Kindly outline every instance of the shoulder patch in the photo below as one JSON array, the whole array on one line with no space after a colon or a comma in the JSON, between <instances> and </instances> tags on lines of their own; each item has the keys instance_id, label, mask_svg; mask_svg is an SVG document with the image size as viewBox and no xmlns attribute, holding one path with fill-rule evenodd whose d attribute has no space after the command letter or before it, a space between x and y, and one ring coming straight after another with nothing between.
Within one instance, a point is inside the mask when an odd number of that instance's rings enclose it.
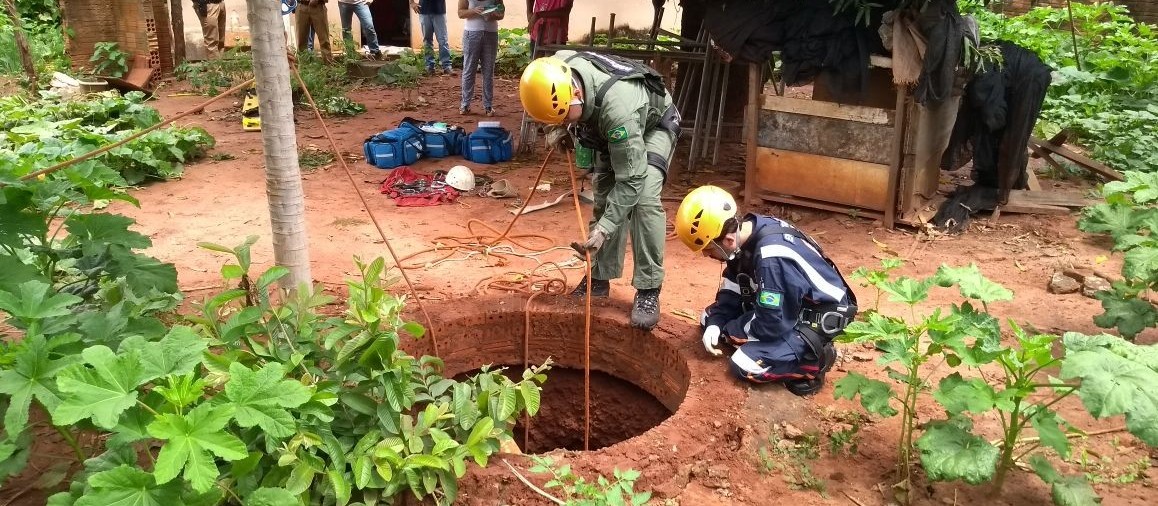
<instances>
[{"instance_id":1,"label":"shoulder patch","mask_svg":"<svg viewBox=\"0 0 1158 506\"><path fill-rule=\"evenodd\" d=\"M621 125L607 132L607 138L610 143L617 143L626 140L628 137L628 130L625 125Z\"/></svg>"},{"instance_id":2,"label":"shoulder patch","mask_svg":"<svg viewBox=\"0 0 1158 506\"><path fill-rule=\"evenodd\" d=\"M767 308L779 308L781 305L782 293L765 290L761 290L758 295L757 301L760 306Z\"/></svg>"}]
</instances>

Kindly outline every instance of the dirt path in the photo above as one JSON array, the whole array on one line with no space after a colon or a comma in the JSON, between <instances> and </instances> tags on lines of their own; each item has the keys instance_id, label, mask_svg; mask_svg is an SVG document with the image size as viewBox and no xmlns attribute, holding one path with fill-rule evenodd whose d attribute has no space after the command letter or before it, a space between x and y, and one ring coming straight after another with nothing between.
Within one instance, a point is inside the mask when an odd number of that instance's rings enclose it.
<instances>
[{"instance_id":1,"label":"dirt path","mask_svg":"<svg viewBox=\"0 0 1158 506\"><path fill-rule=\"evenodd\" d=\"M867 505L886 503L878 485L887 490L898 431L895 421L872 423L860 430L859 452L850 456L830 456L827 433L844 427L854 404L833 401L831 381L815 398L798 399L776 385L752 389L728 377L723 361L709 358L700 347L695 324L670 313L677 308L696 313L713 299L720 266L669 241L665 264L667 275L662 297L663 319L655 334L680 352L692 376L687 396L675 415L645 435L593 453L557 452L582 474L632 468L644 472L638 488L654 490L661 504L851 504L848 495ZM979 264L986 275L1015 291L1016 301L993 308L995 314L1048 331L1100 332L1091 321L1100 311L1097 301L1076 294L1060 296L1045 291L1054 269L1071 264L1118 272L1117 259L1099 263L1106 246L1077 231L1074 218L1004 214L997 223L979 219L967 234L921 241L911 231L887 230L870 220L797 208L760 207L752 210L788 217L814 236L847 274L863 264L873 266L891 249L909 260L902 274L927 277L940 265ZM200 240L235 245L252 233L263 237L253 249L254 263L261 269L272 263L260 133L241 132L236 105L227 100L189 121L207 128L219 141L212 153L233 155L234 159L191 164L183 180L149 185L134 193L142 207L119 206L115 210L138 219L138 229L153 239L152 255L177 265L181 284L193 299L203 298L207 288L220 286L218 270L224 259L196 246ZM332 288L352 273L354 254L365 259L387 254L353 189L336 164L304 175L313 276ZM400 254L430 248L438 236L466 235L465 222L472 217L502 228L513 216L507 211L515 201L466 196L453 204L424 208L398 208L376 190L385 173L358 161L350 162L359 188ZM417 111L397 111L398 92L366 87L351 94L370 109L363 116L330 124L343 150L358 157L366 136L394 125L404 116L462 122L470 130L481 117L457 115L458 77L435 77L424 80L419 92L427 104ZM409 271L425 300L461 299L455 304L488 304L489 299L472 294L477 282L491 275L534 268L534 261L517 257L508 265L493 266L497 258L476 257ZM759 456L774 423L786 423L803 432L821 432L820 459L799 461L828 488L824 496L810 490L792 491L776 467ZM1049 490L1036 478L1017 471L999 498L984 488L945 483L914 491L918 504L1049 504ZM470 472L462 487L463 504L539 504L541 500L515 480L503 465ZM1087 471L1107 479L1130 462L1150 463L1147 452L1128 434L1091 439L1086 445ZM514 232L545 235L561 246L579 237L569 199L562 205L521 218ZM1107 504L1146 504L1156 472L1144 469L1129 485L1096 484ZM509 179L525 194L541 160L528 159L495 166L471 165L480 174ZM518 130L516 82L503 78L496 83L497 120L509 129ZM612 302L596 308L601 317L624 319L633 291L627 278L612 283ZM883 377L872 350L845 349L850 359L838 368ZM315 119L298 112L299 145L327 146ZM1063 417L1088 431L1120 424L1121 420L1090 422L1074 401L1062 407ZM177 89L166 88L156 105L166 117L200 102L200 97L166 97ZM565 166L556 162L546 172L552 189L535 202L570 190ZM733 156L728 164L693 175L696 182L741 176ZM688 185L676 180L666 189L668 212L673 212ZM459 158L421 161L413 168L427 172L464 162ZM931 303L943 305L957 301L937 289ZM555 250L539 259L563 261L571 255ZM456 318L453 307L433 315L436 320ZM579 270L568 270L569 286L577 282ZM526 460L511 456L511 462L526 470ZM885 302L881 310L894 313L901 308ZM924 409L922 421L938 415L933 409ZM1154 332L1142 336L1142 342L1155 342ZM861 300L872 299L867 289L861 290ZM1046 180L1045 185L1073 186ZM780 447L801 447L800 441Z\"/></svg>"}]
</instances>

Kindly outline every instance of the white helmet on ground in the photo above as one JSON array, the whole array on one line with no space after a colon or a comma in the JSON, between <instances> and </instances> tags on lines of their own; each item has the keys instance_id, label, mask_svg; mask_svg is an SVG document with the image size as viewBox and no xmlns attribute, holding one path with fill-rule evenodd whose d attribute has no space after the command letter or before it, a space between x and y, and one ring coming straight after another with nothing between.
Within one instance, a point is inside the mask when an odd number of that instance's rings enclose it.
<instances>
[{"instance_id":1,"label":"white helmet on ground","mask_svg":"<svg viewBox=\"0 0 1158 506\"><path fill-rule=\"evenodd\" d=\"M451 168L445 176L445 183L459 191L472 191L475 187L475 178L470 168L462 165L458 165Z\"/></svg>"}]
</instances>

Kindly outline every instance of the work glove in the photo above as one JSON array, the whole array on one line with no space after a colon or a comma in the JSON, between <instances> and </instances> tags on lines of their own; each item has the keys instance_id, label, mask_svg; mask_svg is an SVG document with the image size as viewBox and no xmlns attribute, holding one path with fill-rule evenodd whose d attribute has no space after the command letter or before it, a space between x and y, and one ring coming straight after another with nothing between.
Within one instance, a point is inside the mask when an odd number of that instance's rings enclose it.
<instances>
[{"instance_id":1,"label":"work glove","mask_svg":"<svg viewBox=\"0 0 1158 506\"><path fill-rule=\"evenodd\" d=\"M719 339L721 335L721 330L719 326L715 325L711 325L706 328L702 337L702 341L705 349L714 356L722 356L722 351L718 349L719 343Z\"/></svg>"},{"instance_id":2,"label":"work glove","mask_svg":"<svg viewBox=\"0 0 1158 506\"><path fill-rule=\"evenodd\" d=\"M607 238L607 233L598 226L593 226L590 231L588 238L585 243L572 242L571 247L576 250L578 259L585 260L585 252L594 255L602 246Z\"/></svg>"},{"instance_id":3,"label":"work glove","mask_svg":"<svg viewBox=\"0 0 1158 506\"><path fill-rule=\"evenodd\" d=\"M545 138L547 145L557 150L564 151L572 151L575 149L574 138L565 126L556 126L552 125L545 128Z\"/></svg>"}]
</instances>

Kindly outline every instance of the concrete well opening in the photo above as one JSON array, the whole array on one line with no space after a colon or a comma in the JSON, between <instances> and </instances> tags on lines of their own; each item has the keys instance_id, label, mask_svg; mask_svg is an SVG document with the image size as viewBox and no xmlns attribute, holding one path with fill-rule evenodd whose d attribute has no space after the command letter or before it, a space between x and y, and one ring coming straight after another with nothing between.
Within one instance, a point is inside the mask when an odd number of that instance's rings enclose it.
<instances>
[{"instance_id":1,"label":"concrete well opening","mask_svg":"<svg viewBox=\"0 0 1158 506\"><path fill-rule=\"evenodd\" d=\"M687 393L690 375L686 361L671 344L651 334L632 329L626 322L597 314L592 317L591 344L591 450L602 449L634 438L655 427L675 413ZM582 451L584 432L584 322L582 310L568 304L536 301L532 310L528 361L537 365L550 356L554 364L543 387L540 413L531 419L528 440L524 441L522 421L516 428L514 437L525 453L542 453L558 448ZM472 375L485 365L508 366L508 373L514 378L521 376L523 360L524 302L515 300L473 311L455 311L457 317L438 324L441 352L448 376Z\"/></svg>"}]
</instances>

